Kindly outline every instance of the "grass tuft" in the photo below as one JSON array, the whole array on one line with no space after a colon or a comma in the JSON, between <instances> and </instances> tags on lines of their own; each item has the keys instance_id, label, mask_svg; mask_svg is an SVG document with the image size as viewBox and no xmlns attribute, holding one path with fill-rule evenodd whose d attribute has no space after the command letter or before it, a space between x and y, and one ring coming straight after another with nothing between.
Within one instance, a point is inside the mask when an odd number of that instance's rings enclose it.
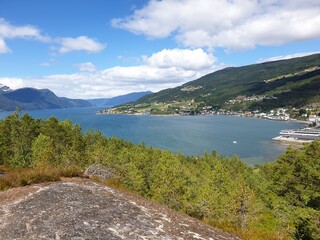
<instances>
[{"instance_id":1,"label":"grass tuft","mask_svg":"<svg viewBox=\"0 0 320 240\"><path fill-rule=\"evenodd\" d=\"M82 172L80 168L74 167L60 168L47 167L43 168L36 168L14 169L6 169L4 177L0 177L0 191L6 190L10 188L25 186L38 183L47 182L52 182L59 181L61 177L82 177ZM5 168L0 168L3 169Z\"/></svg>"}]
</instances>

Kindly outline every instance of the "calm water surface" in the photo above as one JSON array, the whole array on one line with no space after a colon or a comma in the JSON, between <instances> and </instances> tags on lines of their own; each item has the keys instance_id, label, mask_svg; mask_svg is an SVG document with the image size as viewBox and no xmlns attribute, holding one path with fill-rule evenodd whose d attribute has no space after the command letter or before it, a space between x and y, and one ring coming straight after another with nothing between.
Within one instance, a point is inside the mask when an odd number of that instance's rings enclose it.
<instances>
[{"instance_id":1,"label":"calm water surface","mask_svg":"<svg viewBox=\"0 0 320 240\"><path fill-rule=\"evenodd\" d=\"M159 148L172 150L174 152L181 152L186 155L201 155L205 152L210 152L214 150L221 154L228 156L236 154L244 161L250 164L261 164L266 162L275 160L280 154L284 152L286 147L270 140L277 135L281 129L301 128L303 125L299 123L276 121L265 120L253 118L245 118L233 116L174 116L139 116L117 115L96 115L95 112L100 108L75 108L69 109L39 110L27 111L30 115L36 118L47 118L54 116L61 120L69 119L74 123L78 123L84 131L89 130L98 130L108 136L114 136L137 143L143 142L147 145ZM0 118L6 117L11 112L1 112Z\"/></svg>"}]
</instances>

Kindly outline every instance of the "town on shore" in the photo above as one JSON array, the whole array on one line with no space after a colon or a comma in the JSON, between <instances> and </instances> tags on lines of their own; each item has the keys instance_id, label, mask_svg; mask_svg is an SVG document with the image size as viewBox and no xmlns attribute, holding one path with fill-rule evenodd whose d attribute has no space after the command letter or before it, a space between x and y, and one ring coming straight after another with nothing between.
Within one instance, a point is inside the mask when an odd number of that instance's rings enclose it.
<instances>
[{"instance_id":1,"label":"town on shore","mask_svg":"<svg viewBox=\"0 0 320 240\"><path fill-rule=\"evenodd\" d=\"M201 105L193 100L192 101L164 103L148 103L134 104L130 103L111 108L98 111L97 114L120 114L146 116L188 116L225 115L245 117L251 117L271 120L286 121L294 121L304 123L309 126L305 128L293 130L282 130L277 137L273 138L273 140L288 144L299 144L316 140L320 140L320 110L319 106L298 108L278 108L267 111L262 111L256 110L252 111L248 110L241 110L237 111L229 109L217 109L212 106ZM238 99L229 103L230 104L236 103L235 101L250 101L252 98L238 100Z\"/></svg>"},{"instance_id":2,"label":"town on shore","mask_svg":"<svg viewBox=\"0 0 320 240\"><path fill-rule=\"evenodd\" d=\"M97 114L117 114L153 116L186 116L209 115L231 115L245 117L251 117L267 119L271 120L288 121L297 121L315 126L320 123L320 108L316 107L296 108L279 108L273 109L269 111L262 111L256 110L252 111L248 110L241 110L237 111L231 110L227 110L222 108L217 110L212 106L203 106L199 107L194 105L194 101L190 101L185 103L183 106L180 102L166 103L138 104L135 105L131 104L127 104L111 108L98 111Z\"/></svg>"}]
</instances>

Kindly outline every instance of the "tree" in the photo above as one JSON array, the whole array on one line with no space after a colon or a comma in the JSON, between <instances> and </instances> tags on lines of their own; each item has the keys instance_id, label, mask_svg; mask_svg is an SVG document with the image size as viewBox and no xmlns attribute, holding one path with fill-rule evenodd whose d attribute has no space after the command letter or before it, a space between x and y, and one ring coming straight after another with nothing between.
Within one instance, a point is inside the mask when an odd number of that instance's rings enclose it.
<instances>
[{"instance_id":1,"label":"tree","mask_svg":"<svg viewBox=\"0 0 320 240\"><path fill-rule=\"evenodd\" d=\"M107 138L104 136L99 132L94 132L88 131L90 132L86 132L83 138L83 142L85 147L85 151L84 155L88 162L88 164L96 163L100 163L105 165L109 165L108 162L108 156L106 148L107 142Z\"/></svg>"},{"instance_id":2,"label":"tree","mask_svg":"<svg viewBox=\"0 0 320 240\"><path fill-rule=\"evenodd\" d=\"M236 225L240 226L243 229L247 229L248 223L251 219L249 218L256 214L255 213L256 207L254 206L255 204L255 195L253 191L246 183L243 178L239 178L237 181L237 185L236 189L234 193L234 197L232 198L234 214L233 215L235 218Z\"/></svg>"},{"instance_id":3,"label":"tree","mask_svg":"<svg viewBox=\"0 0 320 240\"><path fill-rule=\"evenodd\" d=\"M37 138L32 145L32 150L33 166L38 167L47 167L52 165L52 166L56 165L55 152L55 150L53 146L53 140L49 137L45 135L41 134Z\"/></svg>"},{"instance_id":4,"label":"tree","mask_svg":"<svg viewBox=\"0 0 320 240\"><path fill-rule=\"evenodd\" d=\"M126 173L123 178L122 181L128 188L140 194L145 195L146 195L146 185L144 177L143 171L139 169L138 168L133 161L130 162L125 165Z\"/></svg>"},{"instance_id":5,"label":"tree","mask_svg":"<svg viewBox=\"0 0 320 240\"><path fill-rule=\"evenodd\" d=\"M180 210L184 206L182 206L185 189L186 184L185 179L184 169L180 162L177 159L177 158L168 153L163 152L157 164L153 166L150 178L150 191L151 199L155 200L168 206L176 210Z\"/></svg>"},{"instance_id":6,"label":"tree","mask_svg":"<svg viewBox=\"0 0 320 240\"><path fill-rule=\"evenodd\" d=\"M5 119L1 124L3 128L1 132L0 141L1 156L7 164L16 167L26 167L30 166L32 158L31 155L31 149L32 143L39 133L38 125L36 121L31 117L27 114L20 118L19 119L19 114L20 113L16 112Z\"/></svg>"},{"instance_id":7,"label":"tree","mask_svg":"<svg viewBox=\"0 0 320 240\"><path fill-rule=\"evenodd\" d=\"M301 149L296 149L288 148L285 154L282 155L276 162L267 164L263 169L264 172L271 181L270 187L279 198L285 200L288 205L288 210L291 216L289 216L291 223L295 225L296 230L294 235L298 239L308 240L311 239L319 239L320 219L320 160L320 141L314 141L311 143L306 145Z\"/></svg>"},{"instance_id":8,"label":"tree","mask_svg":"<svg viewBox=\"0 0 320 240\"><path fill-rule=\"evenodd\" d=\"M315 141L306 146L301 150L289 148L286 153L281 156L275 163L271 164L270 174L272 178L274 191L280 196L282 196L293 205L303 207L311 204L320 197L320 160L319 162L320 154L320 141Z\"/></svg>"}]
</instances>

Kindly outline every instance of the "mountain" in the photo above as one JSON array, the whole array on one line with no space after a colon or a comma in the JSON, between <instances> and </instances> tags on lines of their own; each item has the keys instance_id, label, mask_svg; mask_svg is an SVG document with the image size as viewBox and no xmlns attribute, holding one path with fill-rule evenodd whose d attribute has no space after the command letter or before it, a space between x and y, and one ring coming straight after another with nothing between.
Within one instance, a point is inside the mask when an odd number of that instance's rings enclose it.
<instances>
[{"instance_id":1,"label":"mountain","mask_svg":"<svg viewBox=\"0 0 320 240\"><path fill-rule=\"evenodd\" d=\"M13 90L11 89L7 86L3 84L0 83L0 94L7 92L9 92Z\"/></svg>"},{"instance_id":2,"label":"mountain","mask_svg":"<svg viewBox=\"0 0 320 240\"><path fill-rule=\"evenodd\" d=\"M11 240L16 239L59 239L63 240L72 239L204 239L227 240L240 240L240 238L207 225L186 215L174 211L126 191L120 191L89 180L72 178L58 182L41 184L12 189L0 193L0 233L1 239Z\"/></svg>"},{"instance_id":3,"label":"mountain","mask_svg":"<svg viewBox=\"0 0 320 240\"><path fill-rule=\"evenodd\" d=\"M211 106L218 109L223 108L232 110L257 109L262 110L271 109L275 107L300 107L315 103L320 103L320 54L315 54L309 56L284 60L262 63L239 67L229 67L209 74L175 88L163 90L157 93L151 94L143 97L133 104L137 105L159 103L167 103L186 102L191 101L197 103L198 106ZM250 99L250 101L241 101L238 99Z\"/></svg>"},{"instance_id":4,"label":"mountain","mask_svg":"<svg viewBox=\"0 0 320 240\"><path fill-rule=\"evenodd\" d=\"M70 99L62 97L57 97L51 90L45 89L40 90L32 88L23 88L19 89L0 93L0 110L4 111L8 111L15 110L17 107L21 110L44 109L62 108L81 107L85 107L92 106L91 103L84 100L74 99Z\"/></svg>"},{"instance_id":5,"label":"mountain","mask_svg":"<svg viewBox=\"0 0 320 240\"><path fill-rule=\"evenodd\" d=\"M92 104L96 106L101 106L112 107L117 105L124 104L130 102L135 101L147 95L152 94L152 92L150 91L146 91L144 92L136 92L128 94L115 97L111 98L106 98L92 99L86 100L88 101Z\"/></svg>"}]
</instances>

